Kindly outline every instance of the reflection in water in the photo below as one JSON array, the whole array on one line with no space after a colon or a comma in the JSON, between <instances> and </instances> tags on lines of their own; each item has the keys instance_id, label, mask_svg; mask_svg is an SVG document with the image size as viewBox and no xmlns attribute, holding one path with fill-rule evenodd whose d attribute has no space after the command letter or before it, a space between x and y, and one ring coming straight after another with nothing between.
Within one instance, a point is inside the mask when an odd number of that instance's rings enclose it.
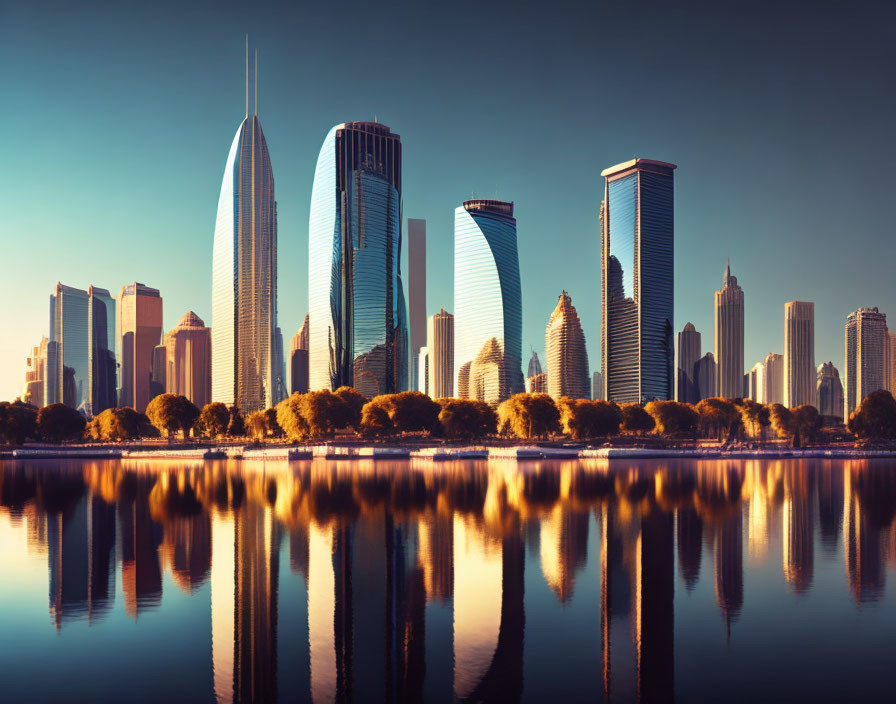
<instances>
[{"instance_id":1,"label":"reflection in water","mask_svg":"<svg viewBox=\"0 0 896 704\"><path fill-rule=\"evenodd\" d=\"M820 563L835 564L857 605L884 599L887 565L896 562L896 467L888 464L787 461L613 463L594 461L512 463L450 462L439 464L356 462L150 464L113 462L0 463L0 517L27 546L29 558L46 563L50 618L61 636L75 619L104 629L116 607L116 575L120 574L120 610L133 619L163 606L164 575L190 600L205 600L210 613L210 697L221 703L306 699L316 703L361 700L421 701L435 691L460 701L517 701L523 697L530 666L546 648L562 645L562 632L551 645L526 639L526 609L569 609L590 601L599 609L599 622L584 625L600 640L592 662L606 700L671 701L676 689L676 578L685 587L678 600L713 594L723 638L735 639L746 602L744 549L753 563L772 567L798 597L819 588ZM304 580L307 590L305 692L281 692L282 671L293 672L301 660L283 657L281 640L295 635L280 624L284 584L280 560L288 560L290 579ZM446 670L427 647L446 637L451 668ZM527 554L544 592L523 590ZM589 582L588 563L595 564L599 582ZM443 610L449 615L447 633L438 622Z\"/></svg>"}]
</instances>

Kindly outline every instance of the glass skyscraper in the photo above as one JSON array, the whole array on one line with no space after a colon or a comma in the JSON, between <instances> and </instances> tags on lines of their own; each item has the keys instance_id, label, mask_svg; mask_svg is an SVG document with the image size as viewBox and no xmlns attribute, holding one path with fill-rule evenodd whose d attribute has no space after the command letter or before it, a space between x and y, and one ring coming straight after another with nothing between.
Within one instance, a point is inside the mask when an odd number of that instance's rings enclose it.
<instances>
[{"instance_id":1,"label":"glass skyscraper","mask_svg":"<svg viewBox=\"0 0 896 704\"><path fill-rule=\"evenodd\" d=\"M218 205L213 252L212 309L212 400L229 404L235 404L245 413L263 409L273 404L275 383L279 374L272 360L276 334L277 308L277 214L272 170L266 141L257 116L257 95L254 115L249 113L247 69L246 116L236 131L226 162Z\"/></svg>"},{"instance_id":2,"label":"glass skyscraper","mask_svg":"<svg viewBox=\"0 0 896 704\"><path fill-rule=\"evenodd\" d=\"M673 246L674 240L673 175L676 165L644 159L635 159L604 170L605 190L600 212L601 238L601 304L602 308L601 363L606 398L619 403L673 399Z\"/></svg>"},{"instance_id":3,"label":"glass skyscraper","mask_svg":"<svg viewBox=\"0 0 896 704\"><path fill-rule=\"evenodd\" d=\"M334 126L325 137L317 162L313 185L309 223L309 388L315 390L352 386L368 397L405 390L408 382L408 323L400 269L401 235L401 138L382 123L352 122Z\"/></svg>"},{"instance_id":4,"label":"glass skyscraper","mask_svg":"<svg viewBox=\"0 0 896 704\"><path fill-rule=\"evenodd\" d=\"M88 347L89 411L91 415L96 415L107 409L117 407L118 370L116 359L116 324L117 320L116 309L116 302L108 290L90 286L88 290Z\"/></svg>"},{"instance_id":5,"label":"glass skyscraper","mask_svg":"<svg viewBox=\"0 0 896 704\"><path fill-rule=\"evenodd\" d=\"M525 389L521 367L522 309L516 223L513 213L513 203L494 200L469 200L455 210L455 392L459 397L480 400L494 405Z\"/></svg>"},{"instance_id":6,"label":"glass skyscraper","mask_svg":"<svg viewBox=\"0 0 896 704\"><path fill-rule=\"evenodd\" d=\"M58 283L54 293L50 298L50 336L48 351L47 377L52 377L45 400L46 404L63 403L77 410L89 401L88 306L88 292Z\"/></svg>"}]
</instances>

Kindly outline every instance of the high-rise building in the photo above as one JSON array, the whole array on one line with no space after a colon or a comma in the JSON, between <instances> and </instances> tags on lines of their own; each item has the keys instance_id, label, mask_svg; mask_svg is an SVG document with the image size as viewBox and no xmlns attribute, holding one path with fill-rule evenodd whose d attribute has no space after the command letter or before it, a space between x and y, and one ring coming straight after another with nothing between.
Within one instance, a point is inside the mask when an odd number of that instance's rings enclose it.
<instances>
[{"instance_id":1,"label":"high-rise building","mask_svg":"<svg viewBox=\"0 0 896 704\"><path fill-rule=\"evenodd\" d=\"M694 364L694 375L697 387L698 401L707 398L711 398L716 396L716 363L712 352L707 352Z\"/></svg>"},{"instance_id":2,"label":"high-rise building","mask_svg":"<svg viewBox=\"0 0 896 704\"><path fill-rule=\"evenodd\" d=\"M118 333L120 340L120 382L119 405L132 407L139 412L143 412L152 396L150 387L153 373L153 357L155 347L160 344L162 334L163 302L158 290L136 282L122 288L117 299Z\"/></svg>"},{"instance_id":3,"label":"high-rise building","mask_svg":"<svg viewBox=\"0 0 896 704\"><path fill-rule=\"evenodd\" d=\"M275 330L274 340L272 350L272 365L274 380L273 392L270 405L274 406L287 397L287 384L284 353L283 335L279 325Z\"/></svg>"},{"instance_id":4,"label":"high-rise building","mask_svg":"<svg viewBox=\"0 0 896 704\"><path fill-rule=\"evenodd\" d=\"M408 381L407 315L400 271L402 169L400 137L384 125L373 122L351 122L334 126L325 137L318 157L313 184L309 224L309 385L311 390L335 389L343 385L352 386L367 397L404 390Z\"/></svg>"},{"instance_id":5,"label":"high-rise building","mask_svg":"<svg viewBox=\"0 0 896 704\"><path fill-rule=\"evenodd\" d=\"M823 421L829 423L843 423L844 395L839 372L830 360L818 366L817 373L816 395L818 404L817 409Z\"/></svg>"},{"instance_id":6,"label":"high-rise building","mask_svg":"<svg viewBox=\"0 0 896 704\"><path fill-rule=\"evenodd\" d=\"M454 316L441 308L439 313L428 318L426 345L429 363L429 394L434 398L446 398L454 396Z\"/></svg>"},{"instance_id":7,"label":"high-rise building","mask_svg":"<svg viewBox=\"0 0 896 704\"><path fill-rule=\"evenodd\" d=\"M309 343L309 315L306 314L302 326L291 340L290 375L290 385L291 393L306 393L309 389L308 347Z\"/></svg>"},{"instance_id":8,"label":"high-rise building","mask_svg":"<svg viewBox=\"0 0 896 704\"><path fill-rule=\"evenodd\" d=\"M747 387L745 390L745 397L757 402L762 402L763 395L764 367L763 362L756 362L747 374Z\"/></svg>"},{"instance_id":9,"label":"high-rise building","mask_svg":"<svg viewBox=\"0 0 896 704\"><path fill-rule=\"evenodd\" d=\"M166 392L167 380L168 352L163 337L163 342L153 348L152 361L152 371L150 380L149 395L150 400Z\"/></svg>"},{"instance_id":10,"label":"high-rise building","mask_svg":"<svg viewBox=\"0 0 896 704\"><path fill-rule=\"evenodd\" d=\"M195 313L191 311L183 316L176 327L165 335L164 343L166 348L166 392L186 396L197 408L201 408L211 401L211 331Z\"/></svg>"},{"instance_id":11,"label":"high-rise building","mask_svg":"<svg viewBox=\"0 0 896 704\"><path fill-rule=\"evenodd\" d=\"M458 396L497 404L524 388L521 366L522 344L522 309L516 224L513 214L513 203L494 200L469 200L455 210L455 343L456 387Z\"/></svg>"},{"instance_id":12,"label":"high-rise building","mask_svg":"<svg viewBox=\"0 0 896 704\"><path fill-rule=\"evenodd\" d=\"M789 301L785 305L784 394L783 404L789 408L805 404L814 405L815 395L816 367L814 361L814 302Z\"/></svg>"},{"instance_id":13,"label":"high-rise building","mask_svg":"<svg viewBox=\"0 0 896 704\"><path fill-rule=\"evenodd\" d=\"M89 368L88 321L89 301L88 292L57 283L54 294L50 298L50 336L48 344L48 357L47 376L54 379L48 386L50 393L45 396L45 404L63 403L73 408L87 410L86 406L89 402Z\"/></svg>"},{"instance_id":14,"label":"high-rise building","mask_svg":"<svg viewBox=\"0 0 896 704\"><path fill-rule=\"evenodd\" d=\"M730 262L726 267L725 275L723 279L723 288L715 293L715 355L717 374L716 393L723 398L735 398L742 397L744 369L744 297L742 288L738 285L736 277L730 274Z\"/></svg>"},{"instance_id":15,"label":"high-rise building","mask_svg":"<svg viewBox=\"0 0 896 704\"><path fill-rule=\"evenodd\" d=\"M548 374L541 372L525 378L525 392L531 394L545 394L549 392L548 383Z\"/></svg>"},{"instance_id":16,"label":"high-rise building","mask_svg":"<svg viewBox=\"0 0 896 704\"><path fill-rule=\"evenodd\" d=\"M845 328L845 355L846 373L844 394L845 398L844 418L848 419L850 414L868 394L887 387L886 371L888 351L890 342L886 319L886 315L875 308L859 308L848 316Z\"/></svg>"},{"instance_id":17,"label":"high-rise building","mask_svg":"<svg viewBox=\"0 0 896 704\"><path fill-rule=\"evenodd\" d=\"M26 359L26 368L22 396L23 402L39 407L44 406L44 389L46 369L46 354L48 339L45 335L38 346L32 347Z\"/></svg>"},{"instance_id":18,"label":"high-rise building","mask_svg":"<svg viewBox=\"0 0 896 704\"><path fill-rule=\"evenodd\" d=\"M603 388L601 372L595 370L592 374L592 400L598 400L603 398Z\"/></svg>"},{"instance_id":19,"label":"high-rise building","mask_svg":"<svg viewBox=\"0 0 896 704\"><path fill-rule=\"evenodd\" d=\"M577 312L568 293L564 289L546 327L545 341L548 371L548 393L556 400L564 396L574 399L586 399L590 397L587 354L585 338Z\"/></svg>"},{"instance_id":20,"label":"high-rise building","mask_svg":"<svg viewBox=\"0 0 896 704\"><path fill-rule=\"evenodd\" d=\"M676 400L683 403L695 403L700 400L695 375L695 365L700 358L702 352L701 335L689 321L678 335L678 359Z\"/></svg>"},{"instance_id":21,"label":"high-rise building","mask_svg":"<svg viewBox=\"0 0 896 704\"><path fill-rule=\"evenodd\" d=\"M416 377L418 385L416 390L428 395L432 396L430 388L431 381L430 374L430 365L429 352L428 348L424 346L419 349L417 355L417 365L418 371Z\"/></svg>"},{"instance_id":22,"label":"high-rise building","mask_svg":"<svg viewBox=\"0 0 896 704\"><path fill-rule=\"evenodd\" d=\"M896 395L896 331L888 331L888 364L886 373L887 383L887 388L892 394Z\"/></svg>"},{"instance_id":23,"label":"high-rise building","mask_svg":"<svg viewBox=\"0 0 896 704\"><path fill-rule=\"evenodd\" d=\"M426 286L426 220L409 218L407 222L408 244L408 280L409 286L408 309L408 321L411 359L417 362L420 348L427 345ZM409 388L416 389L420 386L417 382L416 364L410 364L411 377Z\"/></svg>"},{"instance_id":24,"label":"high-rise building","mask_svg":"<svg viewBox=\"0 0 896 704\"><path fill-rule=\"evenodd\" d=\"M245 413L263 409L273 404L277 374L273 359L277 322L277 210L272 169L267 145L257 114L257 67L254 113L249 112L248 47L247 45L246 98L245 116L237 129L226 161L218 205L213 250L212 294L212 397L214 401L236 405Z\"/></svg>"},{"instance_id":25,"label":"high-rise building","mask_svg":"<svg viewBox=\"0 0 896 704\"><path fill-rule=\"evenodd\" d=\"M532 388L534 383L533 380L538 378L537 384L545 388L538 393L547 393L547 387L546 382L547 376L544 372L536 351L533 349L528 365L527 372L525 378L525 389L527 393L533 393Z\"/></svg>"},{"instance_id":26,"label":"high-rise building","mask_svg":"<svg viewBox=\"0 0 896 704\"><path fill-rule=\"evenodd\" d=\"M606 178L604 196L600 211L602 289L601 366L606 399L619 402L639 402L673 398L674 358L672 323L673 319L674 261L673 164L643 159L635 159L604 170L601 175Z\"/></svg>"},{"instance_id":27,"label":"high-rise building","mask_svg":"<svg viewBox=\"0 0 896 704\"><path fill-rule=\"evenodd\" d=\"M784 397L784 355L777 353L769 353L765 358L763 365L762 388L762 403L768 404L783 403Z\"/></svg>"},{"instance_id":28,"label":"high-rise building","mask_svg":"<svg viewBox=\"0 0 896 704\"><path fill-rule=\"evenodd\" d=\"M91 285L88 290L88 358L89 400L89 415L96 415L107 409L117 407L118 369L115 353L117 344L115 300L108 291Z\"/></svg>"}]
</instances>

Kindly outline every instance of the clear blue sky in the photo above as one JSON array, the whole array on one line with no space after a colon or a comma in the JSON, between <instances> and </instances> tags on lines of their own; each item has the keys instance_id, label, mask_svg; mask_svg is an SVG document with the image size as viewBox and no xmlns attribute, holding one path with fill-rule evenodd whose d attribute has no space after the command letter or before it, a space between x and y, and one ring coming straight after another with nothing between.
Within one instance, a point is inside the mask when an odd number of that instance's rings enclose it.
<instances>
[{"instance_id":1,"label":"clear blue sky","mask_svg":"<svg viewBox=\"0 0 896 704\"><path fill-rule=\"evenodd\" d=\"M778 3L505 3L299 3L29 2L0 4L0 127L5 137L0 162L0 399L20 393L25 354L47 332L48 296L57 281L84 288L91 283L114 291L134 279L162 290L166 330L191 308L210 325L211 254L217 200L226 153L244 110L244 34L260 49L259 114L271 153L279 211L279 321L287 343L307 311L307 213L316 155L329 126L376 117L402 136L404 151L404 215L428 220L428 313L453 307L453 209L472 194L515 201L522 275L524 366L530 345L543 352L545 324L561 290L568 289L583 321L592 367L599 365L599 246L597 217L603 168L637 156L676 163L676 331L690 319L703 334L704 351L712 348L713 292L720 287L726 256L746 293L746 368L770 351L783 351L783 303L793 299L816 301L816 362L831 360L842 370L844 316L859 306L876 306L896 317L896 291L893 287L896 90L896 15L882 5Z\"/></svg>"}]
</instances>

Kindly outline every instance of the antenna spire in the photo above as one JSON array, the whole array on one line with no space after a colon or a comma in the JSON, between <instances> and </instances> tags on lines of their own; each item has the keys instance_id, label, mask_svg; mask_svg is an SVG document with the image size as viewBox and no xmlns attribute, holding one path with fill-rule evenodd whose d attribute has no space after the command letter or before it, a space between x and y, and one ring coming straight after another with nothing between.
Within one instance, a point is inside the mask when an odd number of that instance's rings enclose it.
<instances>
[{"instance_id":1,"label":"antenna spire","mask_svg":"<svg viewBox=\"0 0 896 704\"><path fill-rule=\"evenodd\" d=\"M245 112L247 118L248 117L249 97L249 58L248 37L247 33L245 38L246 54L246 75L245 90L246 108Z\"/></svg>"},{"instance_id":2,"label":"antenna spire","mask_svg":"<svg viewBox=\"0 0 896 704\"><path fill-rule=\"evenodd\" d=\"M257 118L258 92L257 86L258 76L258 51L256 46L255 55L255 84L254 89L255 97L254 113Z\"/></svg>"}]
</instances>

